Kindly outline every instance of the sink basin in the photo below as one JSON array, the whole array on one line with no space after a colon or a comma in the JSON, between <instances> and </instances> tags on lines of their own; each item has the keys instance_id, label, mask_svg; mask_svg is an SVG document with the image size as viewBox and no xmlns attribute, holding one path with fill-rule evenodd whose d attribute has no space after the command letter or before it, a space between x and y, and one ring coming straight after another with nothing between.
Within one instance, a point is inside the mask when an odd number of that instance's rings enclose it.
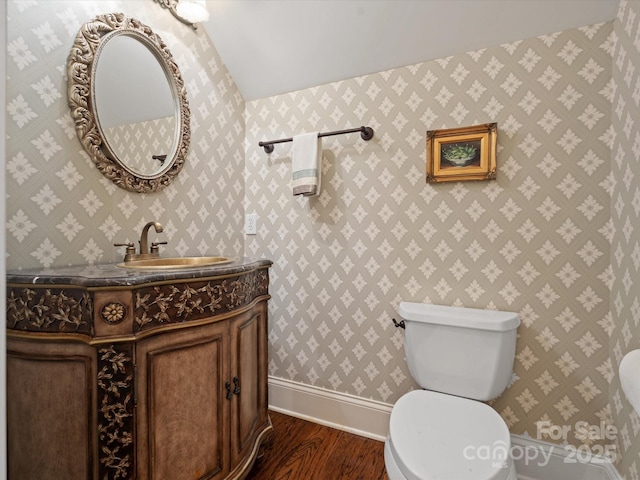
<instances>
[{"instance_id":1,"label":"sink basin","mask_svg":"<svg viewBox=\"0 0 640 480\"><path fill-rule=\"evenodd\" d=\"M165 270L204 267L233 262L233 258L217 256L205 256L201 257L183 257L153 258L136 260L124 263L118 263L118 267L142 270Z\"/></svg>"}]
</instances>

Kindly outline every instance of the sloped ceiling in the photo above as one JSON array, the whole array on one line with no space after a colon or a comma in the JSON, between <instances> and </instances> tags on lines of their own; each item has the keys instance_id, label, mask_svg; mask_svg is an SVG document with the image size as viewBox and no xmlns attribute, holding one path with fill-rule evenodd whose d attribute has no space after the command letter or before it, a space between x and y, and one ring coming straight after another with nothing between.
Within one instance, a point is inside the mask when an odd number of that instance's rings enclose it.
<instances>
[{"instance_id":1,"label":"sloped ceiling","mask_svg":"<svg viewBox=\"0 0 640 480\"><path fill-rule=\"evenodd\" d=\"M376 72L427 61L491 46L610 20L615 17L620 0L292 0L207 0L211 18L204 27L246 100L252 100Z\"/></svg>"}]
</instances>

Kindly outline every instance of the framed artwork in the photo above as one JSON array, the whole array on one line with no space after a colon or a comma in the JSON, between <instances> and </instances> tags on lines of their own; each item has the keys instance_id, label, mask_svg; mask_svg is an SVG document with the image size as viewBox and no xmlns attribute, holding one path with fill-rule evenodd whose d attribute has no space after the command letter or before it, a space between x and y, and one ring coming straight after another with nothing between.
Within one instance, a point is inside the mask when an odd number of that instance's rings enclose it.
<instances>
[{"instance_id":1,"label":"framed artwork","mask_svg":"<svg viewBox=\"0 0 640 480\"><path fill-rule=\"evenodd\" d=\"M458 128L427 131L427 151L426 182L442 182L478 180L492 180L496 178L497 123L489 123L480 125Z\"/></svg>"}]
</instances>

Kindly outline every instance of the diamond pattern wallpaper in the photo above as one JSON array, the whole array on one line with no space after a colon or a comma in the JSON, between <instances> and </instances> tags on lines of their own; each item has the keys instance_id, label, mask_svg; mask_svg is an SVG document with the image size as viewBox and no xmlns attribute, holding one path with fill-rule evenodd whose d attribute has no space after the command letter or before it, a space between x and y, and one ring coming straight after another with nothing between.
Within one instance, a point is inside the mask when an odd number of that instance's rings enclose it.
<instances>
[{"instance_id":1,"label":"diamond pattern wallpaper","mask_svg":"<svg viewBox=\"0 0 640 480\"><path fill-rule=\"evenodd\" d=\"M611 212L613 228L611 264L613 277L611 296L611 309L614 327L609 346L612 366L616 372L623 356L629 351L640 347L640 119L640 2L622 2L615 26L617 44L613 59L613 71L614 89L612 123L616 133L611 164L613 179L612 206ZM627 401L620 387L618 377L614 376L610 391L611 408L618 434L618 445L622 458L617 470L627 479L640 479L640 418Z\"/></svg>"},{"instance_id":2,"label":"diamond pattern wallpaper","mask_svg":"<svg viewBox=\"0 0 640 480\"><path fill-rule=\"evenodd\" d=\"M164 233L154 237L169 243L160 249L167 254L242 254L243 247L244 101L205 33L194 30L176 20L169 11L149 0L121 1L8 1L6 122L8 135L6 160L7 176L7 267L10 269L121 261L125 249L113 247L114 243L137 242L145 222L154 220L164 225ZM97 15L110 12L121 12L141 20L159 34L171 51L184 79L190 104L192 136L188 161L172 186L157 193L141 195L125 191L101 176L79 142L67 103L66 61L76 35L82 24Z\"/></svg>"},{"instance_id":3,"label":"diamond pattern wallpaper","mask_svg":"<svg viewBox=\"0 0 640 480\"><path fill-rule=\"evenodd\" d=\"M151 148L158 155L167 155L173 146L174 137L168 132L173 132L174 126L174 117L165 117L152 120L144 121L103 129L105 137L109 139L109 143L113 151L118 152L119 157L127 163L134 171L141 172L147 171L145 161ZM154 132L161 132L160 136Z\"/></svg>"},{"instance_id":4,"label":"diamond pattern wallpaper","mask_svg":"<svg viewBox=\"0 0 640 480\"><path fill-rule=\"evenodd\" d=\"M390 404L415 387L404 361L403 332L392 325L401 300L515 311L521 316L513 378L505 394L491 403L515 433L576 446L608 445L613 442L578 425L613 425L617 467L625 479L640 479L640 418L632 411L619 386L616 369L624 353L639 346L640 195L638 177L640 173L640 1L623 1L615 20L245 103L207 36L176 21L169 12L150 0L87 1L53 0L9 0L7 24L7 267L12 269L120 261L123 253L111 244L137 240L141 227L150 219L164 223L165 254L240 254L272 258L269 339L270 375ZM119 10L148 24L168 44L185 80L191 111L191 146L187 164L172 186L156 194L132 194L113 185L99 174L77 139L66 102L66 59L79 27L95 15ZM495 181L436 184L425 183L426 130L498 122L498 175ZM323 189L320 197L302 198L291 195L291 144L279 144L269 156L257 143L310 131L335 130L370 125L376 136L367 143L356 134L323 138ZM538 424L570 428L566 438L539 437ZM258 235L243 235L244 212L257 214Z\"/></svg>"},{"instance_id":5,"label":"diamond pattern wallpaper","mask_svg":"<svg viewBox=\"0 0 640 480\"><path fill-rule=\"evenodd\" d=\"M401 300L516 311L521 317L513 379L507 391L493 404L514 433L536 435L536 422L573 426L578 420L595 425L611 420L607 394L613 370L607 346L613 323L608 307L612 274L609 256L612 228L610 216L611 174L611 58L614 46L611 22L544 36L250 102L246 106L246 210L258 215L258 236L246 238L246 254L272 258L273 292L270 333L270 375L389 403L415 387L404 361L402 331L391 324ZM496 181L437 184L425 183L426 130L498 122L498 177ZM258 146L258 142L310 131L330 131L364 125L374 127L375 137L367 143L356 134L323 138L323 175L321 196L302 199L291 195L291 143L277 145L269 156ZM574 445L595 441L573 428L567 440Z\"/></svg>"}]
</instances>

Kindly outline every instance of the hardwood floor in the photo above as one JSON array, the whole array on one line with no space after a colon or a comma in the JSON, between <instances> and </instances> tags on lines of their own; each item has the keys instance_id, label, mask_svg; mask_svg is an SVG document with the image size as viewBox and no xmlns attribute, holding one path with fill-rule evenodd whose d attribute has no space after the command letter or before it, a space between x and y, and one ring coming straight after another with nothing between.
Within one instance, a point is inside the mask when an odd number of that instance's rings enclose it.
<instances>
[{"instance_id":1,"label":"hardwood floor","mask_svg":"<svg viewBox=\"0 0 640 480\"><path fill-rule=\"evenodd\" d=\"M256 462L247 479L252 480L388 480L385 470L383 453L384 443L278 413L269 411L275 432L264 446L264 454Z\"/></svg>"}]
</instances>

